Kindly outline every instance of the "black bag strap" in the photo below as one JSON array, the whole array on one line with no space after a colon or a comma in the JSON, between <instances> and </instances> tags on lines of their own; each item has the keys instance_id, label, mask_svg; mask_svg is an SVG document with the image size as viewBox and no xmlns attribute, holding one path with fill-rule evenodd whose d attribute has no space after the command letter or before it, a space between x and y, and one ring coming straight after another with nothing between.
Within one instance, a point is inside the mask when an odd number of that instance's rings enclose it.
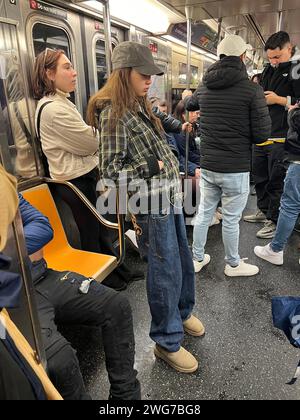
<instances>
[{"instance_id":1,"label":"black bag strap","mask_svg":"<svg viewBox=\"0 0 300 420\"><path fill-rule=\"evenodd\" d=\"M16 102L14 102L13 105L13 109L16 116L18 122L26 138L28 143L32 146L32 140L31 135L23 120L20 113L19 108Z\"/></svg>"},{"instance_id":2,"label":"black bag strap","mask_svg":"<svg viewBox=\"0 0 300 420\"><path fill-rule=\"evenodd\" d=\"M40 148L42 156L41 157L42 163L44 170L45 175L46 177L50 177L49 165L48 162L47 158L42 149L40 134L40 130L41 118L42 112L46 105L47 105L53 102L54 101L45 101L40 107L38 112L37 121L36 132L37 130L37 138L40 144Z\"/></svg>"},{"instance_id":3,"label":"black bag strap","mask_svg":"<svg viewBox=\"0 0 300 420\"><path fill-rule=\"evenodd\" d=\"M47 101L45 102L40 106L37 118L37 134L39 141L40 139L40 130L41 116L42 112L46 105L47 105L53 102L54 101Z\"/></svg>"}]
</instances>

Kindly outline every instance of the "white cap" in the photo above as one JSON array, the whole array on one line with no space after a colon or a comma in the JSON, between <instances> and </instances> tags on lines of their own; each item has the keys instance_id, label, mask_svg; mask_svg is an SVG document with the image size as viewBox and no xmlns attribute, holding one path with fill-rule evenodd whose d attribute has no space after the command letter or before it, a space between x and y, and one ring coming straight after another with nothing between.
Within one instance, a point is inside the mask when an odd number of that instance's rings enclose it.
<instances>
[{"instance_id":1,"label":"white cap","mask_svg":"<svg viewBox=\"0 0 300 420\"><path fill-rule=\"evenodd\" d=\"M245 53L247 51L252 49L251 45L246 43L240 36L236 35L227 35L219 44L217 48L217 54L220 58L221 55L232 56L238 56L238 57Z\"/></svg>"}]
</instances>

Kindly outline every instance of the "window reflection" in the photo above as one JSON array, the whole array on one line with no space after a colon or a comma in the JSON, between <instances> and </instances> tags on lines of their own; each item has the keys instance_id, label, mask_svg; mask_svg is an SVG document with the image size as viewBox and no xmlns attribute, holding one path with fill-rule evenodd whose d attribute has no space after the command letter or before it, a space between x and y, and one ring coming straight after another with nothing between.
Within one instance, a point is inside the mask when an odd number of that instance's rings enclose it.
<instances>
[{"instance_id":1,"label":"window reflection","mask_svg":"<svg viewBox=\"0 0 300 420\"><path fill-rule=\"evenodd\" d=\"M99 90L104 86L106 82L108 77L107 72L106 55L105 48L105 44L104 40L98 39L96 42L96 63L98 90ZM114 50L115 46L116 45L112 44L112 50Z\"/></svg>"},{"instance_id":2,"label":"window reflection","mask_svg":"<svg viewBox=\"0 0 300 420\"><path fill-rule=\"evenodd\" d=\"M5 160L8 165L13 167L14 173L19 179L26 178L31 178L37 175L36 161L32 141L31 124L29 119L28 104L25 96L24 83L19 57L15 26L3 23L1 25L2 41L0 44L0 76L1 106L4 123L5 135L2 140L1 145L2 154ZM8 158L11 162L7 162Z\"/></svg>"},{"instance_id":3,"label":"window reflection","mask_svg":"<svg viewBox=\"0 0 300 420\"><path fill-rule=\"evenodd\" d=\"M96 59L97 73L98 89L101 89L104 85L106 83L107 77L106 56L105 55L105 44L103 40L97 40L96 45Z\"/></svg>"}]
</instances>

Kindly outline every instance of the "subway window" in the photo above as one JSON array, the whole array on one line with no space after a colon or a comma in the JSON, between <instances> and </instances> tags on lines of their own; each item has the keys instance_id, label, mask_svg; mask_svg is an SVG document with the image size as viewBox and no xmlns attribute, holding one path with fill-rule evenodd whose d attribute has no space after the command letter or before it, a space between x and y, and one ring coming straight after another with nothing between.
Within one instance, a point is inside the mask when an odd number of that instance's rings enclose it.
<instances>
[{"instance_id":1,"label":"subway window","mask_svg":"<svg viewBox=\"0 0 300 420\"><path fill-rule=\"evenodd\" d=\"M36 56L41 52L47 48L62 49L65 53L68 58L71 59L71 55L70 44L69 39L67 33L63 29L56 27L40 23L36 23L33 28L33 40L35 56Z\"/></svg>"},{"instance_id":2,"label":"subway window","mask_svg":"<svg viewBox=\"0 0 300 420\"><path fill-rule=\"evenodd\" d=\"M103 40L99 39L96 42L96 61L97 73L98 89L101 89L104 85L107 79L106 57L105 54L105 43Z\"/></svg>"},{"instance_id":3,"label":"subway window","mask_svg":"<svg viewBox=\"0 0 300 420\"><path fill-rule=\"evenodd\" d=\"M107 80L107 70L106 61L105 44L104 40L100 39L99 38L96 42L96 46L95 50L96 56L97 81L98 85L98 89L100 89L103 87ZM114 43L112 44L112 51L115 47Z\"/></svg>"}]
</instances>

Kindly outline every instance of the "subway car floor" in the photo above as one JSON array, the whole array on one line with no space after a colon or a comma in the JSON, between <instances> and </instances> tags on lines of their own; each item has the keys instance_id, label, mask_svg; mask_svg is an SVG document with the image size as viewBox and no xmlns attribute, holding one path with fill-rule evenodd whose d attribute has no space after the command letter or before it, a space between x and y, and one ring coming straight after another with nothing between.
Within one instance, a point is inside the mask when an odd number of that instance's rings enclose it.
<instances>
[{"instance_id":1,"label":"subway car floor","mask_svg":"<svg viewBox=\"0 0 300 420\"><path fill-rule=\"evenodd\" d=\"M131 283L125 293L131 303L133 314L136 343L136 365L142 387L142 398L146 400L238 400L259 399L300 400L300 380L294 386L286 385L292 378L300 356L300 351L291 346L283 333L273 327L271 313L271 297L283 295L300 296L299 260L300 252L300 234L294 233L286 250L283 267L274 266L257 258L252 251L256 244L267 244L268 240L257 239L255 235L261 224L252 224L241 221L240 248L240 257L249 257L249 262L257 264L260 268L260 273L256 277L242 278L229 278L224 275L224 254L221 233L221 224L210 228L206 252L211 255L211 263L196 275L196 303L194 313L205 323L206 333L202 339L185 336L183 346L194 354L199 361L199 371L190 375L176 372L161 360L156 360L153 354L153 343L148 335L150 319L145 287L145 280ZM86 386L93 399L107 399L109 387L105 366L101 335L97 329L79 328L68 332L68 338L77 350ZM146 270L146 264L142 262L136 252L128 247L127 259L130 266ZM250 213L255 209L256 197L250 196L245 214ZM188 235L191 243L193 230L188 226Z\"/></svg>"}]
</instances>

